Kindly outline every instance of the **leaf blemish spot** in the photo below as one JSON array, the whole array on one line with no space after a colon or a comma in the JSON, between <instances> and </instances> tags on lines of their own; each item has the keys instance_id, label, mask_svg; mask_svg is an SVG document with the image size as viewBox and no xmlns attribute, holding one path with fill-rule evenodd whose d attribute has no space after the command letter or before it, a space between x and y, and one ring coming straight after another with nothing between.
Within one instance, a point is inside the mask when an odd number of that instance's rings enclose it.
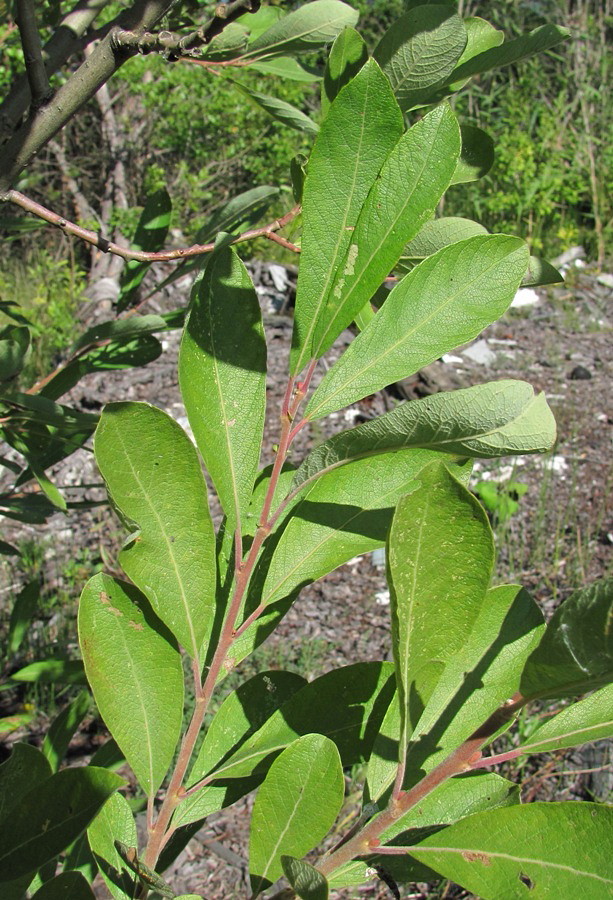
<instances>
[{"instance_id":1,"label":"leaf blemish spot","mask_svg":"<svg viewBox=\"0 0 613 900\"><path fill-rule=\"evenodd\" d=\"M534 883L530 877L522 873L519 873L519 879L523 885L524 885L530 890L534 888Z\"/></svg>"},{"instance_id":2,"label":"leaf blemish spot","mask_svg":"<svg viewBox=\"0 0 613 900\"><path fill-rule=\"evenodd\" d=\"M142 623L137 623L135 622L130 620L128 624L130 625L128 626L132 628L135 630L140 632L144 631L144 627Z\"/></svg>"},{"instance_id":3,"label":"leaf blemish spot","mask_svg":"<svg viewBox=\"0 0 613 900\"><path fill-rule=\"evenodd\" d=\"M468 862L481 862L485 866L491 866L491 858L487 854L475 851L467 851L462 851L462 855Z\"/></svg>"}]
</instances>

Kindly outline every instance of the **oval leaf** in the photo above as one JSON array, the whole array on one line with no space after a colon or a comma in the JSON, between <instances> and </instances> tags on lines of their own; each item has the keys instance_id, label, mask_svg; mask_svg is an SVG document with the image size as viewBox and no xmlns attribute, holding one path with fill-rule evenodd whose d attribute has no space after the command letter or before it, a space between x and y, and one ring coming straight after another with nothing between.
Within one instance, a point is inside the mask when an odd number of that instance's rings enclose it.
<instances>
[{"instance_id":1,"label":"oval leaf","mask_svg":"<svg viewBox=\"0 0 613 900\"><path fill-rule=\"evenodd\" d=\"M328 900L328 885L324 876L310 864L304 860L300 860L288 855L282 855L280 859L284 874L297 895L304 900Z\"/></svg>"},{"instance_id":2,"label":"oval leaf","mask_svg":"<svg viewBox=\"0 0 613 900\"><path fill-rule=\"evenodd\" d=\"M115 900L132 900L135 893L134 879L114 845L117 840L128 846L137 846L138 841L135 820L129 804L123 795L116 793L110 797L89 827L87 833L89 845L98 865L100 873Z\"/></svg>"},{"instance_id":3,"label":"oval leaf","mask_svg":"<svg viewBox=\"0 0 613 900\"><path fill-rule=\"evenodd\" d=\"M147 596L160 619L166 624L191 656L197 659L202 644L212 627L216 584L215 539L207 501L207 491L196 450L181 428L170 416L147 403L111 403L103 411L94 441L96 459L112 500L133 533L118 557L124 571Z\"/></svg>"},{"instance_id":4,"label":"oval leaf","mask_svg":"<svg viewBox=\"0 0 613 900\"><path fill-rule=\"evenodd\" d=\"M609 684L582 700L564 709L555 716L549 719L532 733L527 743L522 744L518 749L523 754L547 752L578 746L585 743L613 737L613 684Z\"/></svg>"},{"instance_id":5,"label":"oval leaf","mask_svg":"<svg viewBox=\"0 0 613 900\"><path fill-rule=\"evenodd\" d=\"M323 839L335 821L344 800L344 779L339 753L334 743L322 735L308 734L292 743L275 761L256 797L251 820L250 839L250 876L254 897L283 874L281 856L287 854L301 858Z\"/></svg>"},{"instance_id":6,"label":"oval leaf","mask_svg":"<svg viewBox=\"0 0 613 900\"><path fill-rule=\"evenodd\" d=\"M242 58L278 56L290 52L296 52L315 49L334 40L337 34L347 25L355 25L358 18L358 12L339 0L314 0L281 18L254 40L250 45L248 51Z\"/></svg>"},{"instance_id":7,"label":"oval leaf","mask_svg":"<svg viewBox=\"0 0 613 900\"><path fill-rule=\"evenodd\" d=\"M172 760L181 731L183 700L183 670L180 654L172 636L151 610L145 597L133 586L99 573L90 580L82 593L79 609L79 638L87 676L101 715L147 795L151 796L157 791Z\"/></svg>"}]
</instances>

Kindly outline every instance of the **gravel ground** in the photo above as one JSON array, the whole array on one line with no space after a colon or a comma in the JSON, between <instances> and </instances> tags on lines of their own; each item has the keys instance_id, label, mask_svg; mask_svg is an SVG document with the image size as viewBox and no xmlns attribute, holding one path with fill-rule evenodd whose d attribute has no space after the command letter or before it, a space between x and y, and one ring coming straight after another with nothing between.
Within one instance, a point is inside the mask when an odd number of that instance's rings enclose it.
<instances>
[{"instance_id":1,"label":"gravel ground","mask_svg":"<svg viewBox=\"0 0 613 900\"><path fill-rule=\"evenodd\" d=\"M537 389L545 391L558 421L559 436L555 451L544 458L530 457L477 464L478 479L505 485L513 477L529 487L514 517L498 527L498 580L521 579L548 613L577 586L612 572L613 526L611 444L611 371L613 356L611 337L611 280L572 270L565 286L540 291L534 305L516 306L469 347L444 358L385 395L369 399L317 426L317 433L301 432L294 448L294 461L300 461L314 441L391 408L397 397L412 397L507 377L526 379ZM370 556L356 558L316 584L308 587L259 655L264 667L297 668L308 677L356 661L391 657L384 571ZM211 900L244 897L249 800L211 818L178 860L169 877L178 892L194 891ZM148 368L89 376L74 389L71 400L80 407L94 412L110 399L146 400L165 409L183 425L187 423L176 379L177 332L164 336L165 354ZM293 270L254 264L254 274L264 309L269 355L267 386L269 414L264 449L269 462L277 435L277 413L283 392L290 338ZM602 745L533 762L526 767L525 799L608 798L613 787L610 770L602 769L611 747ZM90 548L83 569L99 558L112 569L118 541L118 527L104 506L82 515L57 516L47 525L46 568L57 589L67 587L66 560L79 561L78 548ZM66 486L98 481L91 452L80 451L56 469L56 483ZM74 642L73 611L60 615L56 612L32 625L42 641ZM6 621L19 576L11 563L4 565L0 597ZM14 542L41 537L44 531L5 521L4 539ZM101 740L94 722L70 749L77 759ZM361 898L391 897L389 888L377 880L359 891ZM440 896L425 885L411 886L402 896L417 898ZM166 295L157 302L159 311L177 304L177 290L187 292L187 284L174 285L172 303ZM21 732L13 733L7 743L40 736ZM20 701L19 695L3 693L5 708ZM449 886L444 896L457 898L470 896ZM347 332L337 343L337 354L352 337ZM577 775L560 777L556 772L577 771ZM147 311L158 311L154 301Z\"/></svg>"}]
</instances>

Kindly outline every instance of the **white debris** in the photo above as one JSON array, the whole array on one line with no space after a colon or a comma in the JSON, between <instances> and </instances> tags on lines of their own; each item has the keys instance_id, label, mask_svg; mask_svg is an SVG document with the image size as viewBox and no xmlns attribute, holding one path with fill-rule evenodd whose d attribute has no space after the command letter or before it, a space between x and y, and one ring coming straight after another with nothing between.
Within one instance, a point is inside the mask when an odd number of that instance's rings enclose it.
<instances>
[{"instance_id":1,"label":"white debris","mask_svg":"<svg viewBox=\"0 0 613 900\"><path fill-rule=\"evenodd\" d=\"M450 364L462 364L463 360L461 357L450 354L444 354L441 358L443 363Z\"/></svg>"},{"instance_id":2,"label":"white debris","mask_svg":"<svg viewBox=\"0 0 613 900\"><path fill-rule=\"evenodd\" d=\"M349 408L343 413L343 418L348 422L352 424L356 422L355 421L361 414L359 409L353 408Z\"/></svg>"},{"instance_id":3,"label":"white debris","mask_svg":"<svg viewBox=\"0 0 613 900\"><path fill-rule=\"evenodd\" d=\"M288 286L289 280L287 271L284 266L277 264L271 264L268 268L269 273L273 282L275 289L279 292L284 292Z\"/></svg>"},{"instance_id":4,"label":"white debris","mask_svg":"<svg viewBox=\"0 0 613 900\"><path fill-rule=\"evenodd\" d=\"M352 558L346 562L346 565L351 566L357 565L362 559L362 556L357 556Z\"/></svg>"},{"instance_id":5,"label":"white debris","mask_svg":"<svg viewBox=\"0 0 613 900\"><path fill-rule=\"evenodd\" d=\"M468 358L478 364L486 366L492 365L496 358L496 354L490 348L488 342L484 339L480 339L461 352L463 356Z\"/></svg>"},{"instance_id":6,"label":"white debris","mask_svg":"<svg viewBox=\"0 0 613 900\"><path fill-rule=\"evenodd\" d=\"M386 561L386 552L384 547L380 547L372 551L371 556L371 561L373 566L381 569L385 567Z\"/></svg>"},{"instance_id":7,"label":"white debris","mask_svg":"<svg viewBox=\"0 0 613 900\"><path fill-rule=\"evenodd\" d=\"M553 455L553 456L540 460L540 464L545 471L550 471L563 477L563 473L568 469L568 464L563 456L559 455Z\"/></svg>"},{"instance_id":8,"label":"white debris","mask_svg":"<svg viewBox=\"0 0 613 900\"><path fill-rule=\"evenodd\" d=\"M375 601L377 605L386 606L390 604L390 593L388 589L375 593Z\"/></svg>"},{"instance_id":9,"label":"white debris","mask_svg":"<svg viewBox=\"0 0 613 900\"><path fill-rule=\"evenodd\" d=\"M521 307L532 306L538 303L540 299L539 296L535 290L531 288L520 288L516 293L510 307L516 308Z\"/></svg>"},{"instance_id":10,"label":"white debris","mask_svg":"<svg viewBox=\"0 0 613 900\"><path fill-rule=\"evenodd\" d=\"M613 274L607 273L603 273L597 277L597 282L602 285L611 289L613 289Z\"/></svg>"}]
</instances>

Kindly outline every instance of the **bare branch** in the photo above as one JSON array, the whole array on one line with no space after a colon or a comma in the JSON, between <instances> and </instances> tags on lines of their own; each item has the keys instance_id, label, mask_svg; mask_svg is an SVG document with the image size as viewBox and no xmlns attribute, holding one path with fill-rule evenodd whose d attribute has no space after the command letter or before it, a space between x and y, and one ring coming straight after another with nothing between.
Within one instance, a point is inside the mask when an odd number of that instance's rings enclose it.
<instances>
[{"instance_id":1,"label":"bare branch","mask_svg":"<svg viewBox=\"0 0 613 900\"><path fill-rule=\"evenodd\" d=\"M17 24L19 29L25 65L31 96L32 108L36 109L48 102L51 98L52 94L48 76L43 59L41 42L37 24L34 0L16 0L17 16Z\"/></svg>"},{"instance_id":2,"label":"bare branch","mask_svg":"<svg viewBox=\"0 0 613 900\"><path fill-rule=\"evenodd\" d=\"M106 239L96 232L86 229L50 210L16 190L11 190L0 196L4 202L10 202L48 222L62 229L64 233L69 234L97 247L101 251L119 256L124 259L145 262L178 261L212 252L215 247L214 243L202 244L173 250L150 252L131 250ZM276 233L296 217L302 208L297 204L282 217L262 227L249 230L236 237L233 243L241 243L260 237L268 238L297 251L299 248L287 241L279 240Z\"/></svg>"}]
</instances>

